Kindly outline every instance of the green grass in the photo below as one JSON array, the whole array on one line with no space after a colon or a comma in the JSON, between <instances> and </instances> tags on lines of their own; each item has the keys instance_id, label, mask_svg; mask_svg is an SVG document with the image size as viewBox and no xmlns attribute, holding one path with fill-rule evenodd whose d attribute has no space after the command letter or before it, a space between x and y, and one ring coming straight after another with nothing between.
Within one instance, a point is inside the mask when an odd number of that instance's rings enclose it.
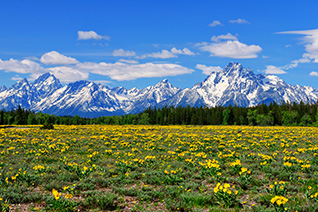
<instances>
[{"instance_id":1,"label":"green grass","mask_svg":"<svg viewBox=\"0 0 318 212\"><path fill-rule=\"evenodd\" d=\"M54 126L54 130L41 130L35 127L28 129L0 129L0 207L7 208L9 204L12 210L17 210L22 202L29 211L120 211L124 210L139 211L296 211L318 211L318 128L310 127L258 127L234 126L95 126ZM271 202L276 195L289 199L284 204ZM228 189L220 189L220 185L230 185ZM53 189L60 193L59 197L54 197Z\"/></svg>"}]
</instances>

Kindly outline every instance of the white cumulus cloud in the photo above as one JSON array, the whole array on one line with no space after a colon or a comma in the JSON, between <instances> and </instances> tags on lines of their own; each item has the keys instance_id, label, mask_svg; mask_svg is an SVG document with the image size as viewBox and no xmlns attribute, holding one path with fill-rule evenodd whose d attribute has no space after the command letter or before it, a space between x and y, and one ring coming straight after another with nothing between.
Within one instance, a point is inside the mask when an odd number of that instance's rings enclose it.
<instances>
[{"instance_id":1,"label":"white cumulus cloud","mask_svg":"<svg viewBox=\"0 0 318 212\"><path fill-rule=\"evenodd\" d=\"M242 43L237 40L228 40L228 41L213 43L205 43L197 44L200 46L200 50L202 51L206 51L211 53L211 56L223 57L241 59L253 58L257 58L258 56L257 54L261 52L262 50L261 46L255 45L249 45Z\"/></svg>"},{"instance_id":2,"label":"white cumulus cloud","mask_svg":"<svg viewBox=\"0 0 318 212\"><path fill-rule=\"evenodd\" d=\"M44 73L45 71L45 69L35 62L27 59L21 61L17 60L11 58L10 60L4 61L0 59L0 70L4 70L7 72L24 73L22 74L29 73L33 74Z\"/></svg>"},{"instance_id":3,"label":"white cumulus cloud","mask_svg":"<svg viewBox=\"0 0 318 212\"><path fill-rule=\"evenodd\" d=\"M98 40L104 39L106 40L110 40L110 37L105 35L106 36L99 35L94 31L80 31L76 32L78 33L78 40L87 40L91 39Z\"/></svg>"},{"instance_id":4,"label":"white cumulus cloud","mask_svg":"<svg viewBox=\"0 0 318 212\"><path fill-rule=\"evenodd\" d=\"M141 59L149 57L156 58L166 59L171 58L176 58L177 56L169 51L167 50L163 50L160 52L156 52L148 54L145 54L138 58L142 58Z\"/></svg>"},{"instance_id":5,"label":"white cumulus cloud","mask_svg":"<svg viewBox=\"0 0 318 212\"><path fill-rule=\"evenodd\" d=\"M59 53L55 51L51 51L44 54L40 59L40 60L43 64L50 65L64 65L75 64L79 62L74 58L70 57L68 57Z\"/></svg>"},{"instance_id":6,"label":"white cumulus cloud","mask_svg":"<svg viewBox=\"0 0 318 212\"><path fill-rule=\"evenodd\" d=\"M176 49L174 46L170 51L168 50L163 50L160 52L156 52L148 54L145 54L136 58L141 58L141 59L149 57L156 58L168 59L169 58L174 58L179 57L176 55L194 55L196 54L187 48L180 49Z\"/></svg>"},{"instance_id":7,"label":"white cumulus cloud","mask_svg":"<svg viewBox=\"0 0 318 212\"><path fill-rule=\"evenodd\" d=\"M177 64L167 63L162 64L148 63L141 64L134 60L123 60L113 63L99 62L101 63L87 62L66 65L55 65L51 67L44 68L39 63L29 60L18 60L12 59L4 61L0 59L0 70L17 73L30 74L32 80L36 79L40 75L49 72L53 74L63 82L73 82L79 80L88 80L90 74L97 74L107 76L111 79L119 81L127 81L142 78L162 77L189 74L195 71ZM11 79L18 79L18 76L17 76Z\"/></svg>"},{"instance_id":8,"label":"white cumulus cloud","mask_svg":"<svg viewBox=\"0 0 318 212\"><path fill-rule=\"evenodd\" d=\"M196 67L197 69L202 70L202 73L208 75L209 75L213 72L221 72L223 69L219 66L208 66L201 64L197 64Z\"/></svg>"},{"instance_id":9,"label":"white cumulus cloud","mask_svg":"<svg viewBox=\"0 0 318 212\"><path fill-rule=\"evenodd\" d=\"M284 74L286 73L282 68L271 65L267 65L269 66L266 66L266 68L264 72L266 73L264 74Z\"/></svg>"},{"instance_id":10,"label":"white cumulus cloud","mask_svg":"<svg viewBox=\"0 0 318 212\"><path fill-rule=\"evenodd\" d=\"M17 76L19 75L16 75L10 79L14 81L19 81L23 79L24 78Z\"/></svg>"},{"instance_id":11,"label":"white cumulus cloud","mask_svg":"<svg viewBox=\"0 0 318 212\"><path fill-rule=\"evenodd\" d=\"M318 72L313 71L308 75L313 76L314 76L318 77Z\"/></svg>"},{"instance_id":12,"label":"white cumulus cloud","mask_svg":"<svg viewBox=\"0 0 318 212\"><path fill-rule=\"evenodd\" d=\"M131 56L135 56L137 54L133 51L126 51L123 49L117 49L113 51L112 55L115 56L127 57Z\"/></svg>"},{"instance_id":13,"label":"white cumulus cloud","mask_svg":"<svg viewBox=\"0 0 318 212\"><path fill-rule=\"evenodd\" d=\"M232 23L241 24L249 24L249 22L248 21L244 19L239 18L235 20L231 20L228 22Z\"/></svg>"},{"instance_id":14,"label":"white cumulus cloud","mask_svg":"<svg viewBox=\"0 0 318 212\"><path fill-rule=\"evenodd\" d=\"M173 76L192 73L194 70L175 64L156 64L152 63L138 64L129 64L117 62L115 63L104 63L106 62L96 63L87 62L85 63L78 64L74 67L81 71L107 76L114 80L121 81L130 80L134 80L140 78L162 77L167 76Z\"/></svg>"},{"instance_id":15,"label":"white cumulus cloud","mask_svg":"<svg viewBox=\"0 0 318 212\"><path fill-rule=\"evenodd\" d=\"M172 51L170 52L174 54L189 55L194 55L196 54L187 48L180 49L176 49L174 46L170 51Z\"/></svg>"},{"instance_id":16,"label":"white cumulus cloud","mask_svg":"<svg viewBox=\"0 0 318 212\"><path fill-rule=\"evenodd\" d=\"M215 20L209 24L210 27L214 27L219 25L223 25L220 21L216 20Z\"/></svg>"},{"instance_id":17,"label":"white cumulus cloud","mask_svg":"<svg viewBox=\"0 0 318 212\"><path fill-rule=\"evenodd\" d=\"M211 37L211 41L217 42L221 40L237 40L237 37L231 34L232 33L227 33L227 34L215 36L215 35Z\"/></svg>"},{"instance_id":18,"label":"white cumulus cloud","mask_svg":"<svg viewBox=\"0 0 318 212\"><path fill-rule=\"evenodd\" d=\"M89 72L83 71L77 69L72 67L59 66L57 67L49 68L48 71L50 72L59 79L63 82L67 82L67 83L76 81L81 80L87 80L89 76Z\"/></svg>"}]
</instances>

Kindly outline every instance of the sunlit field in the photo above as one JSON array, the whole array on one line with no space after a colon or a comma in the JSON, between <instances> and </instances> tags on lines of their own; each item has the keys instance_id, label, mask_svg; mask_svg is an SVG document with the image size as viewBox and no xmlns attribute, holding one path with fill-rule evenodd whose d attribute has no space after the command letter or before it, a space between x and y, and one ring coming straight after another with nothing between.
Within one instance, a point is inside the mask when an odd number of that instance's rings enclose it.
<instances>
[{"instance_id":1,"label":"sunlit field","mask_svg":"<svg viewBox=\"0 0 318 212\"><path fill-rule=\"evenodd\" d=\"M310 127L259 127L237 126L121 126L91 125L89 126L55 126L55 130L42 130L37 126L27 129L0 129L0 210L5 211L158 211L318 211L318 166L318 128Z\"/></svg>"}]
</instances>

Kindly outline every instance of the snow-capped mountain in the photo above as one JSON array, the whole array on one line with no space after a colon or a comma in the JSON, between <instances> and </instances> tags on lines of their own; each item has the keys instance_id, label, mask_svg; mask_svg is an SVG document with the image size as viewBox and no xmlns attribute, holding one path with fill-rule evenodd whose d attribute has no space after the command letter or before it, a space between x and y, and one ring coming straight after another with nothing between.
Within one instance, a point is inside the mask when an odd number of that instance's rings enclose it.
<instances>
[{"instance_id":1,"label":"snow-capped mountain","mask_svg":"<svg viewBox=\"0 0 318 212\"><path fill-rule=\"evenodd\" d=\"M0 86L0 92L1 92L7 89L6 86Z\"/></svg>"},{"instance_id":2,"label":"snow-capped mountain","mask_svg":"<svg viewBox=\"0 0 318 212\"><path fill-rule=\"evenodd\" d=\"M33 110L37 111L41 111L45 113L60 115L77 115L87 117L93 117L105 115L111 115L122 114L125 112L121 110L118 99L114 96L112 92L108 87L95 84L97 83L86 81L76 81L78 82L71 83L57 90L50 95L42 99L34 106Z\"/></svg>"},{"instance_id":3,"label":"snow-capped mountain","mask_svg":"<svg viewBox=\"0 0 318 212\"><path fill-rule=\"evenodd\" d=\"M121 106L122 110L126 113L137 113L141 112L147 108L156 106L160 103L169 99L181 90L180 88L173 87L166 79L153 86L150 86L140 90L136 88L131 88L133 89L128 90L122 87L117 87L112 89L116 98L117 98Z\"/></svg>"},{"instance_id":4,"label":"snow-capped mountain","mask_svg":"<svg viewBox=\"0 0 318 212\"><path fill-rule=\"evenodd\" d=\"M1 108L8 109L16 108L20 105L23 108L30 108L36 103L39 96L38 95L36 88L25 79L23 79L15 84L11 87L10 88L5 90L0 93L0 102Z\"/></svg>"},{"instance_id":5,"label":"snow-capped mountain","mask_svg":"<svg viewBox=\"0 0 318 212\"><path fill-rule=\"evenodd\" d=\"M49 96L58 89L62 88L63 87L59 80L53 75L49 73L47 73L42 75L35 80L33 84L41 98L43 98L47 96Z\"/></svg>"},{"instance_id":6,"label":"snow-capped mountain","mask_svg":"<svg viewBox=\"0 0 318 212\"><path fill-rule=\"evenodd\" d=\"M137 113L142 111L146 109L146 108L153 107L164 101L165 101L171 98L181 90L180 88L173 87L166 79L162 81L153 86L150 86L140 90L129 90L128 93L128 98L131 102L132 99L132 104L127 105L126 109L126 113Z\"/></svg>"},{"instance_id":7,"label":"snow-capped mountain","mask_svg":"<svg viewBox=\"0 0 318 212\"><path fill-rule=\"evenodd\" d=\"M53 74L47 73L34 80L34 83L29 83L27 79L23 79L8 89L4 87L0 94L0 109L4 109L8 110L18 108L19 104L23 108L32 110L36 112L40 112L58 115L77 115L85 117L96 117L104 115L119 115L129 113L137 113L142 111L150 106L154 106L161 102L170 98L177 93L181 89L173 87L166 79L160 82L154 86L150 86L144 89L133 88L128 90L122 87L119 87L111 89L107 86L101 85L88 81L79 81L62 86L59 80Z\"/></svg>"},{"instance_id":8,"label":"snow-capped mountain","mask_svg":"<svg viewBox=\"0 0 318 212\"><path fill-rule=\"evenodd\" d=\"M4 86L0 87L0 109L10 110L19 106L30 110L58 115L77 115L85 117L96 117L104 115L116 115L141 112L149 107L178 106L211 106L225 105L252 106L264 103L269 103L274 101L278 103L287 102L316 102L318 97L318 89L307 86L291 85L286 83L278 77L272 75L254 74L252 70L243 68L242 64L236 63L230 63L223 71L217 72L213 72L202 82L195 85L191 88L182 89L174 87L166 80L140 90L136 88L128 89L121 87L112 88L89 81L79 81L63 86L60 82L54 75L47 73L41 76L32 83L24 79L18 82L8 89Z\"/></svg>"},{"instance_id":9,"label":"snow-capped mountain","mask_svg":"<svg viewBox=\"0 0 318 212\"><path fill-rule=\"evenodd\" d=\"M20 105L23 108L28 109L32 109L41 99L54 93L58 89L62 87L62 85L58 79L56 79L54 75L48 73L43 75L36 79L34 83L30 83L27 79L23 79L12 86L8 89L3 89L0 93L0 105L1 109L11 109L16 108Z\"/></svg>"},{"instance_id":10,"label":"snow-capped mountain","mask_svg":"<svg viewBox=\"0 0 318 212\"><path fill-rule=\"evenodd\" d=\"M225 106L230 105L236 105L244 107L249 106L253 106L264 103L269 103L274 101L278 103L287 102L298 102L302 101L304 102L311 101L316 102L318 97L318 90L308 86L290 85L286 83L278 77L273 75L254 74L251 69L245 69L240 63L230 63L223 71L217 72L212 72L202 83L198 83L190 89L185 89L177 94L172 98L165 102L160 103L163 105L186 106L186 105L195 106L206 105L210 107L221 105Z\"/></svg>"}]
</instances>

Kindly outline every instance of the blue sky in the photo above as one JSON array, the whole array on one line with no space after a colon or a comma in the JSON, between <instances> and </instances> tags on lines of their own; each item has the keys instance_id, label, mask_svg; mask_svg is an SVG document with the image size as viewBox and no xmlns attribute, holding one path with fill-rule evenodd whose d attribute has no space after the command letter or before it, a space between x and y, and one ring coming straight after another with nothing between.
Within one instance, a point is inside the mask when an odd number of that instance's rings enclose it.
<instances>
[{"instance_id":1,"label":"blue sky","mask_svg":"<svg viewBox=\"0 0 318 212\"><path fill-rule=\"evenodd\" d=\"M182 88L191 87L196 83L203 81L212 70L220 71L230 62L240 62L245 68L250 68L256 73L274 74L291 84L307 85L318 88L318 15L317 11L318 5L317 1L280 1L274 0L260 1L228 0L218 1L140 0L136 1L106 0L83 1L79 0L30 1L2 0L0 8L1 27L0 32L0 85L11 86L19 79L26 78L31 81L43 73L51 72L64 83L80 80L90 80L102 83L111 87L122 86L129 88L135 87L142 88L156 83L166 78L175 86Z\"/></svg>"}]
</instances>

